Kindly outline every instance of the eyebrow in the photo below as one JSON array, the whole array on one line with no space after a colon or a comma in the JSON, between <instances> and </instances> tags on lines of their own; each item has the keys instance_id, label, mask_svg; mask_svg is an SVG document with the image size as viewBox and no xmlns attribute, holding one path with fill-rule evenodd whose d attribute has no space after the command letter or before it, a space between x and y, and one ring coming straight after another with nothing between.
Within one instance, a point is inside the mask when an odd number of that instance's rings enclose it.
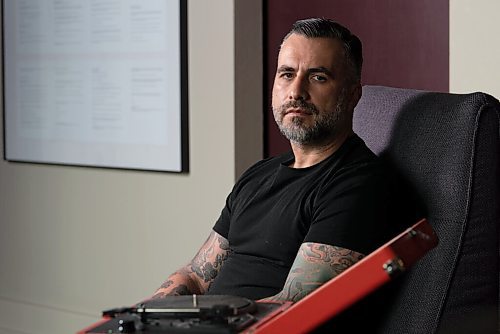
<instances>
[{"instance_id":1,"label":"eyebrow","mask_svg":"<svg viewBox=\"0 0 500 334\"><path fill-rule=\"evenodd\" d=\"M310 68L308 69L308 73L323 73L331 77L333 77L333 75L332 71L326 68L321 66L321 67L314 68Z\"/></svg>"},{"instance_id":2,"label":"eyebrow","mask_svg":"<svg viewBox=\"0 0 500 334\"><path fill-rule=\"evenodd\" d=\"M278 74L279 73L284 72L294 72L295 70L294 68L289 66L283 65L281 66L277 69Z\"/></svg>"},{"instance_id":3,"label":"eyebrow","mask_svg":"<svg viewBox=\"0 0 500 334\"><path fill-rule=\"evenodd\" d=\"M333 72L325 67L321 66L319 67L315 67L307 69L307 71L309 74L314 73L323 73L329 76L333 77ZM287 72L295 72L295 69L292 67L285 65L281 65L277 70L278 73Z\"/></svg>"}]
</instances>

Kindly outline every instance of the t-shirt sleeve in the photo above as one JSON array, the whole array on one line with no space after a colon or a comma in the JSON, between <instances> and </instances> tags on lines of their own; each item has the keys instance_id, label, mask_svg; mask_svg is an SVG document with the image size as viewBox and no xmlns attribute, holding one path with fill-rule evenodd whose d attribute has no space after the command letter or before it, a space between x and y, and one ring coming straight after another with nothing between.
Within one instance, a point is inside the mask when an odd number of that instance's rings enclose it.
<instances>
[{"instance_id":1,"label":"t-shirt sleeve","mask_svg":"<svg viewBox=\"0 0 500 334\"><path fill-rule=\"evenodd\" d=\"M237 181L233 187L231 193L227 196L225 204L218 219L213 227L213 230L222 236L227 239L229 234L231 218L234 207L238 203L242 201L242 199L238 197L241 189L254 175L259 173L261 166L266 164L271 159L269 158L267 159L261 160L250 167L245 171Z\"/></svg>"},{"instance_id":2,"label":"t-shirt sleeve","mask_svg":"<svg viewBox=\"0 0 500 334\"><path fill-rule=\"evenodd\" d=\"M218 219L213 227L213 230L223 237L227 239L228 239L229 230L230 224L231 211L232 193L230 193L227 198L225 206L224 206Z\"/></svg>"},{"instance_id":3,"label":"t-shirt sleeve","mask_svg":"<svg viewBox=\"0 0 500 334\"><path fill-rule=\"evenodd\" d=\"M367 163L355 166L347 166L337 172L335 177L323 184L314 201L312 221L304 242L310 242L321 243L353 250L367 255L388 240L387 216L388 204L390 200L390 186L385 172L379 163Z\"/></svg>"}]
</instances>

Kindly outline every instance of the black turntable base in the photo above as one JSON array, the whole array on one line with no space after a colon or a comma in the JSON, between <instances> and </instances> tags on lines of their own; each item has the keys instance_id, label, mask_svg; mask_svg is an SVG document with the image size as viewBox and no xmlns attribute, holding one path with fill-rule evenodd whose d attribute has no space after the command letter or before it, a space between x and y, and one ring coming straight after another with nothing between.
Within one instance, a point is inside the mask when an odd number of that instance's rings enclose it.
<instances>
[{"instance_id":1,"label":"black turntable base","mask_svg":"<svg viewBox=\"0 0 500 334\"><path fill-rule=\"evenodd\" d=\"M260 303L241 297L221 295L192 295L188 296L171 296L159 299L154 299L132 307L119 308L103 311L104 320L81 333L90 334L104 333L108 334L121 333L149 333L153 334L180 333L204 334L209 333L238 333L262 321L284 306L280 303Z\"/></svg>"}]
</instances>

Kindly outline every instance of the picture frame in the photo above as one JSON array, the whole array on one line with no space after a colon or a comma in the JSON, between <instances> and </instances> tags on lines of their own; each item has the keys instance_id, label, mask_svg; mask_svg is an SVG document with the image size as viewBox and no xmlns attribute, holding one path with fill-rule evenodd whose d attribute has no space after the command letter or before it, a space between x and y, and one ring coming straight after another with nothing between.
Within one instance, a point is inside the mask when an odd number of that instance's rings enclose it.
<instances>
[{"instance_id":1,"label":"picture frame","mask_svg":"<svg viewBox=\"0 0 500 334\"><path fill-rule=\"evenodd\" d=\"M181 0L154 0L148 1L128 0L77 1L76 0L2 1L3 35L3 94L4 159L11 162L185 173L189 171L188 146L187 38L187 4Z\"/></svg>"}]
</instances>

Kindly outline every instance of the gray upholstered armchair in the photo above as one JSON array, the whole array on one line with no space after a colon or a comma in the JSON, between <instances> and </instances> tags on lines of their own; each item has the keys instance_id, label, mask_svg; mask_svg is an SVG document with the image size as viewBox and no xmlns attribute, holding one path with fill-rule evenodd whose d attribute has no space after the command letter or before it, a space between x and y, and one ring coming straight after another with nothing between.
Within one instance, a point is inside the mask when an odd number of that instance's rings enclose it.
<instances>
[{"instance_id":1,"label":"gray upholstered armchair","mask_svg":"<svg viewBox=\"0 0 500 334\"><path fill-rule=\"evenodd\" d=\"M372 150L390 163L413 188L422 201L426 211L426 215L439 237L441 243L413 268L400 278L395 298L387 303L388 313L384 318L380 332L387 333L493 333L499 330L499 270L500 198L500 151L499 128L500 108L499 101L484 93L462 94L447 94L377 86L364 86L363 96L355 111L354 128Z\"/></svg>"}]
</instances>

